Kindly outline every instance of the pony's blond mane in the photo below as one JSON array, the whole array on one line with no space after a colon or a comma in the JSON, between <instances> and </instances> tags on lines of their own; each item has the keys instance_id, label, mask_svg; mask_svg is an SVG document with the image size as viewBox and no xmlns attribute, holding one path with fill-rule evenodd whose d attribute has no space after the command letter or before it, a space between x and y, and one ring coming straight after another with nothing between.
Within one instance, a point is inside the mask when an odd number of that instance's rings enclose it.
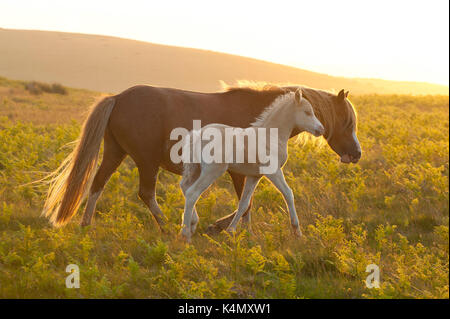
<instances>
[{"instance_id":1,"label":"pony's blond mane","mask_svg":"<svg viewBox=\"0 0 450 319\"><path fill-rule=\"evenodd\" d=\"M310 102L314 110L315 114L325 125L327 132L327 139L329 140L335 132L337 115L336 110L333 106L336 100L336 94L335 90L330 90L314 89L301 84L301 86L290 83L280 83L274 84L262 81L237 80L235 85L230 85L221 80L220 82L221 86L224 91L229 91L246 89L256 91L283 90L287 92L292 92L294 89L301 88L304 99L305 98ZM355 124L355 132L357 127L357 112L349 100L344 115L345 117L345 125ZM296 143L302 143L312 142L319 145L323 144L324 139L314 137L310 134L304 133L300 133L297 138ZM270 110L267 107L261 114L258 119L263 116Z\"/></svg>"},{"instance_id":2,"label":"pony's blond mane","mask_svg":"<svg viewBox=\"0 0 450 319\"><path fill-rule=\"evenodd\" d=\"M322 122L326 123L327 139L330 139L333 135L335 131L336 127L336 120L338 116L336 109L333 105L335 102L336 96L334 93L327 91L308 88L302 88L303 96L310 101L313 107L315 113ZM351 103L347 101L345 110L343 114L341 115L345 117L344 123L344 127L351 124L355 125L355 129L356 131L357 119L357 115L356 111Z\"/></svg>"},{"instance_id":3,"label":"pony's blond mane","mask_svg":"<svg viewBox=\"0 0 450 319\"><path fill-rule=\"evenodd\" d=\"M222 91L226 92L229 91L241 89L248 89L256 91L257 91L280 90L282 86L266 82L260 81L238 80L237 80L235 85L231 85L221 80L219 81Z\"/></svg>"}]
</instances>

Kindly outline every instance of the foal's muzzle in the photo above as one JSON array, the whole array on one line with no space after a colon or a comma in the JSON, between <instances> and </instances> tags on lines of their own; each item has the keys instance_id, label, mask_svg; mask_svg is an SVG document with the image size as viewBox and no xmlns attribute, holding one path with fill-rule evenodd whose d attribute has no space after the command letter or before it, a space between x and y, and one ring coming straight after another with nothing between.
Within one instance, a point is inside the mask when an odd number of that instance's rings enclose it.
<instances>
[{"instance_id":1,"label":"foal's muzzle","mask_svg":"<svg viewBox=\"0 0 450 319\"><path fill-rule=\"evenodd\" d=\"M312 134L317 137L322 136L324 134L324 130L325 131L323 126L321 126L313 130Z\"/></svg>"}]
</instances>

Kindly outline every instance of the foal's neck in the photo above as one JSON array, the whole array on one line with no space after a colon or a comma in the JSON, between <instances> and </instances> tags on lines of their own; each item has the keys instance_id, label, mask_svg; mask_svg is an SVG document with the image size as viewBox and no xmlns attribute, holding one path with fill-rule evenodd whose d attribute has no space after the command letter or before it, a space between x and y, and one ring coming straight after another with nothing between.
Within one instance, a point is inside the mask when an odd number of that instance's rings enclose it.
<instances>
[{"instance_id":1,"label":"foal's neck","mask_svg":"<svg viewBox=\"0 0 450 319\"><path fill-rule=\"evenodd\" d=\"M288 103L278 106L277 108L272 110L266 117L263 122L257 127L272 128L278 128L278 137L279 143L287 143L287 141L291 135L295 125L294 120L292 116L293 112L289 109L293 106Z\"/></svg>"}]
</instances>

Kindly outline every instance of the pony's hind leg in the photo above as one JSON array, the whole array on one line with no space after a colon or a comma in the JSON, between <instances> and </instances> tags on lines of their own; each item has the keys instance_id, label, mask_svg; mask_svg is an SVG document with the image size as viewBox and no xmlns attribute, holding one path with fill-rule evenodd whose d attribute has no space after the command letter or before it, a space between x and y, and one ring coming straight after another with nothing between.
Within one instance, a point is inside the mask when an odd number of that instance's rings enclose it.
<instances>
[{"instance_id":1,"label":"pony's hind leg","mask_svg":"<svg viewBox=\"0 0 450 319\"><path fill-rule=\"evenodd\" d=\"M248 176L246 179L245 184L240 201L239 202L238 209L236 214L227 229L228 232L234 232L239 221L241 217L247 210L250 204L252 196L257 185L261 177L259 176Z\"/></svg>"},{"instance_id":2,"label":"pony's hind leg","mask_svg":"<svg viewBox=\"0 0 450 319\"><path fill-rule=\"evenodd\" d=\"M266 175L266 176L282 194L287 205L289 210L291 225L295 235L301 238L302 234L299 226L299 222L294 203L294 198L293 193L291 189L285 180L284 175L280 168L276 173L270 175Z\"/></svg>"},{"instance_id":3,"label":"pony's hind leg","mask_svg":"<svg viewBox=\"0 0 450 319\"><path fill-rule=\"evenodd\" d=\"M159 206L156 200L156 185L159 165L155 164L151 165L138 165L140 182L139 187L139 192L138 194L140 198L146 205L149 209L153 216L156 220L161 231L164 232L163 227L165 223L165 219L164 215Z\"/></svg>"},{"instance_id":4,"label":"pony's hind leg","mask_svg":"<svg viewBox=\"0 0 450 319\"><path fill-rule=\"evenodd\" d=\"M126 153L115 140L114 138L107 129L105 133L104 144L104 150L102 162L89 189L88 199L83 216L81 224L83 226L87 226L91 224L92 219L98 198L99 198L106 183L125 157Z\"/></svg>"},{"instance_id":5,"label":"pony's hind leg","mask_svg":"<svg viewBox=\"0 0 450 319\"><path fill-rule=\"evenodd\" d=\"M227 168L227 164L208 164L201 167L201 172L199 177L193 182L191 186L186 189L185 194L185 207L183 217L181 235L189 242L191 238L191 219L195 205L198 199L203 192L219 177L225 172Z\"/></svg>"}]
</instances>

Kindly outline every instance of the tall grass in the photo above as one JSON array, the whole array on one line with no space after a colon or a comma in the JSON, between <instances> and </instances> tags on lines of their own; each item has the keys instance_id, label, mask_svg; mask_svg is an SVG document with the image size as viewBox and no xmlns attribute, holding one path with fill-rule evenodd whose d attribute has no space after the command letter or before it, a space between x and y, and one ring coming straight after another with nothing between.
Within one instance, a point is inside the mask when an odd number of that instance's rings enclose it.
<instances>
[{"instance_id":1,"label":"tall grass","mask_svg":"<svg viewBox=\"0 0 450 319\"><path fill-rule=\"evenodd\" d=\"M78 123L36 125L0 118L0 297L105 298L318 298L448 298L449 225L448 96L427 96L421 97L364 95L351 98L359 113L359 136L363 149L363 159L356 165L342 165L328 146L318 147L314 142L299 146L294 140L290 148L290 158L285 168L286 178L293 189L304 238L299 240L292 236L282 198L265 179L258 187L254 198L253 219L253 237L244 231L233 236L222 234L212 237L203 235L207 225L220 217L233 211L237 203L230 178L224 176L199 200L200 225L192 244L187 245L177 239L184 199L178 185L180 177L164 171L160 172L157 196L162 209L168 218L167 234L161 234L150 214L137 196L138 172L133 162L128 158L111 178L97 206L97 213L93 226L83 229L78 226L78 219L64 228L54 229L40 215L45 196L46 187L27 184L57 167L71 149L63 146L77 138L80 128ZM373 263L381 268L381 286L378 290L365 287L366 266ZM79 290L65 288L66 266L73 263L80 267L81 277Z\"/></svg>"}]
</instances>

